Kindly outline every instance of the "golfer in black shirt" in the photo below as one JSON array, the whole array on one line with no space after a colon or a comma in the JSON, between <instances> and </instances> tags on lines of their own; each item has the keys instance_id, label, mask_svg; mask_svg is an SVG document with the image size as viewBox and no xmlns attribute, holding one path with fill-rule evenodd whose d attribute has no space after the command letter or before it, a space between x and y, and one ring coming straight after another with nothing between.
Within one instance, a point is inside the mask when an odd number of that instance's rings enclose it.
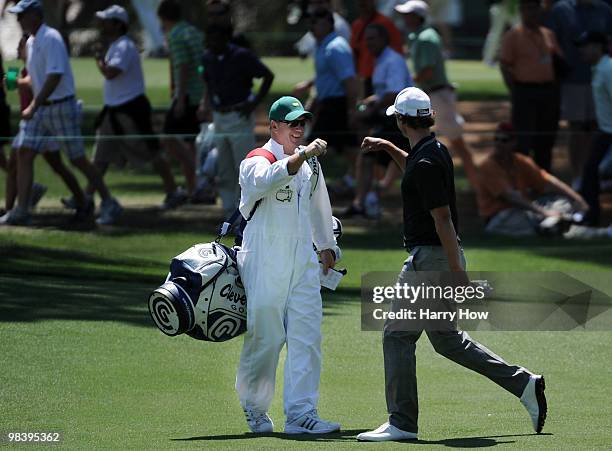
<instances>
[{"instance_id":1,"label":"golfer in black shirt","mask_svg":"<svg viewBox=\"0 0 612 451\"><path fill-rule=\"evenodd\" d=\"M411 144L411 150L407 153L384 139L365 137L362 146L363 152L386 151L404 172L401 187L403 203L404 242L409 255L398 278L399 285L414 280L418 271L452 271L459 279L468 283L465 258L457 236L457 218L453 166L452 160L446 147L440 143L429 129L435 124L429 97L418 88L410 87L401 91L387 111L387 115L395 115L398 128ZM418 405L415 356L416 344L423 330L399 330L388 322L385 326L383 341L386 399L390 420L375 430L357 435L359 441L384 441L417 439ZM450 324L446 330L425 330L436 352L465 367L480 373L518 397L529 413L535 432L541 432L546 416L546 401L544 395L544 378L520 366L510 365L470 337Z\"/></svg>"}]
</instances>

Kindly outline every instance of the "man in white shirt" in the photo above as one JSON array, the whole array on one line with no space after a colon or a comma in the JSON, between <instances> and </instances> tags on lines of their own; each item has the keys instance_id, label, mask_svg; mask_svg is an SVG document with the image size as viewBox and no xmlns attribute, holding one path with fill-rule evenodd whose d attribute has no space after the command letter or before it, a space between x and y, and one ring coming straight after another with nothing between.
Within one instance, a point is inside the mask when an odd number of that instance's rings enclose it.
<instances>
[{"instance_id":1,"label":"man in white shirt","mask_svg":"<svg viewBox=\"0 0 612 451\"><path fill-rule=\"evenodd\" d=\"M149 101L145 94L145 86L141 60L135 44L127 35L129 20L127 10L117 5L113 5L108 8L95 14L101 21L102 34L110 44L105 54L96 54L96 65L104 77L104 108L99 117L95 152L93 160L95 165L102 174L106 173L110 163L115 163L121 166L128 162L136 166L152 163L154 169L162 179L166 195L162 208L167 209L175 208L187 200L187 193L177 186L167 161L163 158L159 141L154 135L152 123L152 109ZM149 138L143 138L118 140L113 137L120 135L142 135ZM92 194L94 190L91 184L86 190L88 194Z\"/></svg>"},{"instance_id":2,"label":"man in white shirt","mask_svg":"<svg viewBox=\"0 0 612 451\"><path fill-rule=\"evenodd\" d=\"M17 179L18 183L18 205L0 219L0 224L26 225L30 222L29 201L33 175L33 162L37 154L41 152L48 140L55 136L61 137L60 141L70 160L86 177L91 185L100 193L102 200L100 215L96 222L100 224L111 224L121 212L121 207L111 195L100 174L86 157L80 127L80 112L75 96L75 85L67 51L63 39L58 31L44 24L41 0L22 0L7 11L16 15L23 31L30 35L26 45L28 72L31 78L34 97L33 102L21 113L24 120L23 139L18 155ZM77 207L82 210L89 207L85 204Z\"/></svg>"},{"instance_id":3,"label":"man in white shirt","mask_svg":"<svg viewBox=\"0 0 612 451\"><path fill-rule=\"evenodd\" d=\"M413 80L404 57L389 46L389 34L386 27L380 24L372 23L365 28L365 38L368 50L375 58L375 62L372 80L374 94L363 99L360 103L358 109L358 116L363 128L367 128L372 135L390 140L399 148L408 149L411 144L398 132L394 118L388 117L385 113L387 106L393 102L397 94L405 88L413 85ZM400 172L396 165L386 153L376 153L374 154L359 154L357 162L358 168L357 172L358 176L355 196L350 206L339 215L345 217L361 215L371 219L376 219L382 214L378 198L378 193L373 189L374 169L376 163L386 169L385 177L379 182L379 188L386 188L399 176Z\"/></svg>"},{"instance_id":4,"label":"man in white shirt","mask_svg":"<svg viewBox=\"0 0 612 451\"><path fill-rule=\"evenodd\" d=\"M326 153L327 142L317 138L306 147L301 146L306 120L312 117L295 97L286 96L276 100L269 112L271 138L255 156L248 155L240 164L239 181L241 189L240 212L247 222L243 235L242 247L236 256L248 300L247 307L248 324L235 385L250 429L256 433L271 433L274 425L267 413L274 394L276 369L281 348L287 344L287 355L284 373L284 388L285 434L322 434L339 430L341 425L322 420L317 413L321 364L321 331L322 307L319 263L313 245L317 247L324 274L334 265L334 242L331 207L325 181L316 157Z\"/></svg>"},{"instance_id":5,"label":"man in white shirt","mask_svg":"<svg viewBox=\"0 0 612 451\"><path fill-rule=\"evenodd\" d=\"M580 52L583 59L592 66L592 73L591 84L595 106L595 114L599 130L592 142L588 158L583 171L579 191L589 205L589 209L585 217L585 224L594 226L598 225L600 218L600 205L599 201L600 187L599 166L612 144L612 60L608 54L608 38L604 33L594 32L586 32L579 37L576 43L580 48Z\"/></svg>"}]
</instances>

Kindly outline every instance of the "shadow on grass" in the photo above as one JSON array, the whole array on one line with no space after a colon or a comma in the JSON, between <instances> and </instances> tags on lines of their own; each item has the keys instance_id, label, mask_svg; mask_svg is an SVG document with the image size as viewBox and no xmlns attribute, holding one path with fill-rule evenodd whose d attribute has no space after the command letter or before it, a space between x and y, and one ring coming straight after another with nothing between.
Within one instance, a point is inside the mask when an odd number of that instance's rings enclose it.
<instances>
[{"instance_id":1,"label":"shadow on grass","mask_svg":"<svg viewBox=\"0 0 612 451\"><path fill-rule=\"evenodd\" d=\"M147 311L147 302L150 292L162 283L168 267L149 260L122 257L118 259L105 258L83 252L47 249L39 247L18 245L1 247L3 256L0 262L0 322L29 322L62 319L98 321L114 321L143 326L154 326Z\"/></svg>"},{"instance_id":2,"label":"shadow on grass","mask_svg":"<svg viewBox=\"0 0 612 451\"><path fill-rule=\"evenodd\" d=\"M173 439L170 440L174 441L208 441L213 442L217 441L240 440L255 440L259 438L275 438L288 441L329 442L356 442L356 437L359 433L367 431L364 429L347 430L336 433L319 435L302 434L298 435L291 435L280 433L256 434L252 433L202 436ZM493 436L461 437L438 440L408 440L395 443L402 443L414 445L440 445L455 448L479 448L490 447L502 444L507 444L516 443L516 440L506 440L514 437L547 436L554 435L549 433L539 434L513 434Z\"/></svg>"},{"instance_id":3,"label":"shadow on grass","mask_svg":"<svg viewBox=\"0 0 612 451\"><path fill-rule=\"evenodd\" d=\"M80 251L52 249L37 246L17 245L1 246L2 256L0 263L0 275L11 275L28 274L27 287L39 276L56 276L66 280L74 279L92 281L121 281L152 284L160 284L168 269L168 264L161 264L155 261L122 256L118 259L107 258Z\"/></svg>"},{"instance_id":4,"label":"shadow on grass","mask_svg":"<svg viewBox=\"0 0 612 451\"><path fill-rule=\"evenodd\" d=\"M533 433L528 434L510 434L494 436L462 437L437 440L421 440L406 442L416 445L440 445L455 448L479 448L490 447L503 444L509 444L516 443L516 440L506 440L508 439L518 437L545 436L551 436L554 434L548 433L539 434Z\"/></svg>"},{"instance_id":5,"label":"shadow on grass","mask_svg":"<svg viewBox=\"0 0 612 451\"><path fill-rule=\"evenodd\" d=\"M298 434L270 433L260 434L250 433L203 436L170 439L172 441L209 441L248 440L255 440L261 438L275 438L288 441L329 442L338 442L355 441L357 434L367 431L364 428L357 430L346 430L335 433L315 435L307 434Z\"/></svg>"},{"instance_id":6,"label":"shadow on grass","mask_svg":"<svg viewBox=\"0 0 612 451\"><path fill-rule=\"evenodd\" d=\"M99 234L121 236L136 236L146 233L192 233L196 231L211 234L216 234L222 221L220 208L215 207L186 205L177 210L165 211L158 207L125 207L121 216L113 226L96 226L93 216L89 221L74 223L70 221L71 214L61 210L49 210L37 213L33 218L32 227L42 230L59 230L69 232L89 232Z\"/></svg>"},{"instance_id":7,"label":"shadow on grass","mask_svg":"<svg viewBox=\"0 0 612 451\"><path fill-rule=\"evenodd\" d=\"M152 287L141 283L102 280L96 281L89 279L83 283L73 279L63 279L56 277L46 277L28 278L0 276L0 283L2 289L0 295L0 322L34 322L44 320L114 321L140 326L153 326L146 307L146 303Z\"/></svg>"},{"instance_id":8,"label":"shadow on grass","mask_svg":"<svg viewBox=\"0 0 612 451\"><path fill-rule=\"evenodd\" d=\"M149 260L122 257L118 259L105 258L83 252L48 249L33 246L15 245L2 248L3 257L0 263L0 322L28 322L53 319L116 321L138 325L152 325L147 310L147 300L151 292L163 282L168 266ZM323 295L325 316L341 315L345 305L360 302L360 292L359 288L341 288L334 292L328 292Z\"/></svg>"}]
</instances>

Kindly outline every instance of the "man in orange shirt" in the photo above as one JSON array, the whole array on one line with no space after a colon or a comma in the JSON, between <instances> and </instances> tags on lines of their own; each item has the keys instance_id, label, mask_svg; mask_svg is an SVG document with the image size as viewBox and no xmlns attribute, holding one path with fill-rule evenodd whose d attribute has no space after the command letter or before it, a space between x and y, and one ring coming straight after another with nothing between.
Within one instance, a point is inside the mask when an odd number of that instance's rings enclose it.
<instances>
[{"instance_id":1,"label":"man in orange shirt","mask_svg":"<svg viewBox=\"0 0 612 451\"><path fill-rule=\"evenodd\" d=\"M535 235L548 221L553 223L563 215L569 216L573 213L583 213L589 208L583 198L566 184L535 164L531 158L515 151L517 145L516 132L510 124L503 123L498 126L495 135L495 150L482 160L478 167L479 183L477 198L480 216L486 221L485 232L513 236ZM564 237L588 238L595 236L609 236L609 229L597 229L574 225L565 232Z\"/></svg>"},{"instance_id":2,"label":"man in orange shirt","mask_svg":"<svg viewBox=\"0 0 612 451\"><path fill-rule=\"evenodd\" d=\"M559 102L559 89L555 79L553 57L562 58L562 53L553 32L547 28L540 26L541 7L539 0L520 0L521 23L509 30L504 36L501 49L500 66L505 81L511 94L512 106L512 120L518 132L518 150L527 155L533 152L536 163L547 171L551 170L551 157L557 131L560 111Z\"/></svg>"},{"instance_id":3,"label":"man in orange shirt","mask_svg":"<svg viewBox=\"0 0 612 451\"><path fill-rule=\"evenodd\" d=\"M375 0L359 0L358 4L359 10L359 16L352 24L350 45L353 51L357 72L359 77L362 81L364 91L362 97L366 97L373 94L372 82L371 78L373 73L375 59L368 50L365 37L365 31L367 26L374 23L382 25L387 29L389 36L389 46L398 53L403 54L402 41L402 37L400 32L391 20L377 11Z\"/></svg>"}]
</instances>

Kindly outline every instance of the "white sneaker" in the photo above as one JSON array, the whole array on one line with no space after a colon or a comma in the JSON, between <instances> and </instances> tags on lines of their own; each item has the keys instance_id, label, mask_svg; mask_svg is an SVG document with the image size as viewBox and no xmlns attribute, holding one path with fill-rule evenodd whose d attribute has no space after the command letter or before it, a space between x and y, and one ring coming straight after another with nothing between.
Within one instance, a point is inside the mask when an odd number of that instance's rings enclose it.
<instances>
[{"instance_id":1,"label":"white sneaker","mask_svg":"<svg viewBox=\"0 0 612 451\"><path fill-rule=\"evenodd\" d=\"M100 215L96 221L97 225L110 225L115 223L121 214L123 210L121 206L115 198L112 198L102 203L100 211Z\"/></svg>"},{"instance_id":2,"label":"white sneaker","mask_svg":"<svg viewBox=\"0 0 612 451\"><path fill-rule=\"evenodd\" d=\"M387 422L378 428L372 431L362 433L357 436L357 440L362 441L380 442L385 441L417 440L417 435L418 434L401 430Z\"/></svg>"},{"instance_id":3,"label":"white sneaker","mask_svg":"<svg viewBox=\"0 0 612 451\"><path fill-rule=\"evenodd\" d=\"M0 217L0 225L17 225L26 226L31 223L31 219L30 214L26 211L21 210L18 206L6 212L3 216Z\"/></svg>"},{"instance_id":4,"label":"white sneaker","mask_svg":"<svg viewBox=\"0 0 612 451\"><path fill-rule=\"evenodd\" d=\"M536 433L540 433L541 432L545 422L547 413L547 404L544 392L545 388L545 381L543 376L539 375L532 375L520 398L520 401L526 409L530 415L533 427Z\"/></svg>"},{"instance_id":5,"label":"white sneaker","mask_svg":"<svg viewBox=\"0 0 612 451\"><path fill-rule=\"evenodd\" d=\"M323 420L319 417L316 409L313 409L300 417L290 422L285 424L285 434L325 434L339 431L341 427L340 424Z\"/></svg>"},{"instance_id":6,"label":"white sneaker","mask_svg":"<svg viewBox=\"0 0 612 451\"><path fill-rule=\"evenodd\" d=\"M254 433L269 433L273 432L273 423L271 419L266 412L261 412L253 410L248 409L244 409L244 411L247 423L250 429Z\"/></svg>"}]
</instances>

